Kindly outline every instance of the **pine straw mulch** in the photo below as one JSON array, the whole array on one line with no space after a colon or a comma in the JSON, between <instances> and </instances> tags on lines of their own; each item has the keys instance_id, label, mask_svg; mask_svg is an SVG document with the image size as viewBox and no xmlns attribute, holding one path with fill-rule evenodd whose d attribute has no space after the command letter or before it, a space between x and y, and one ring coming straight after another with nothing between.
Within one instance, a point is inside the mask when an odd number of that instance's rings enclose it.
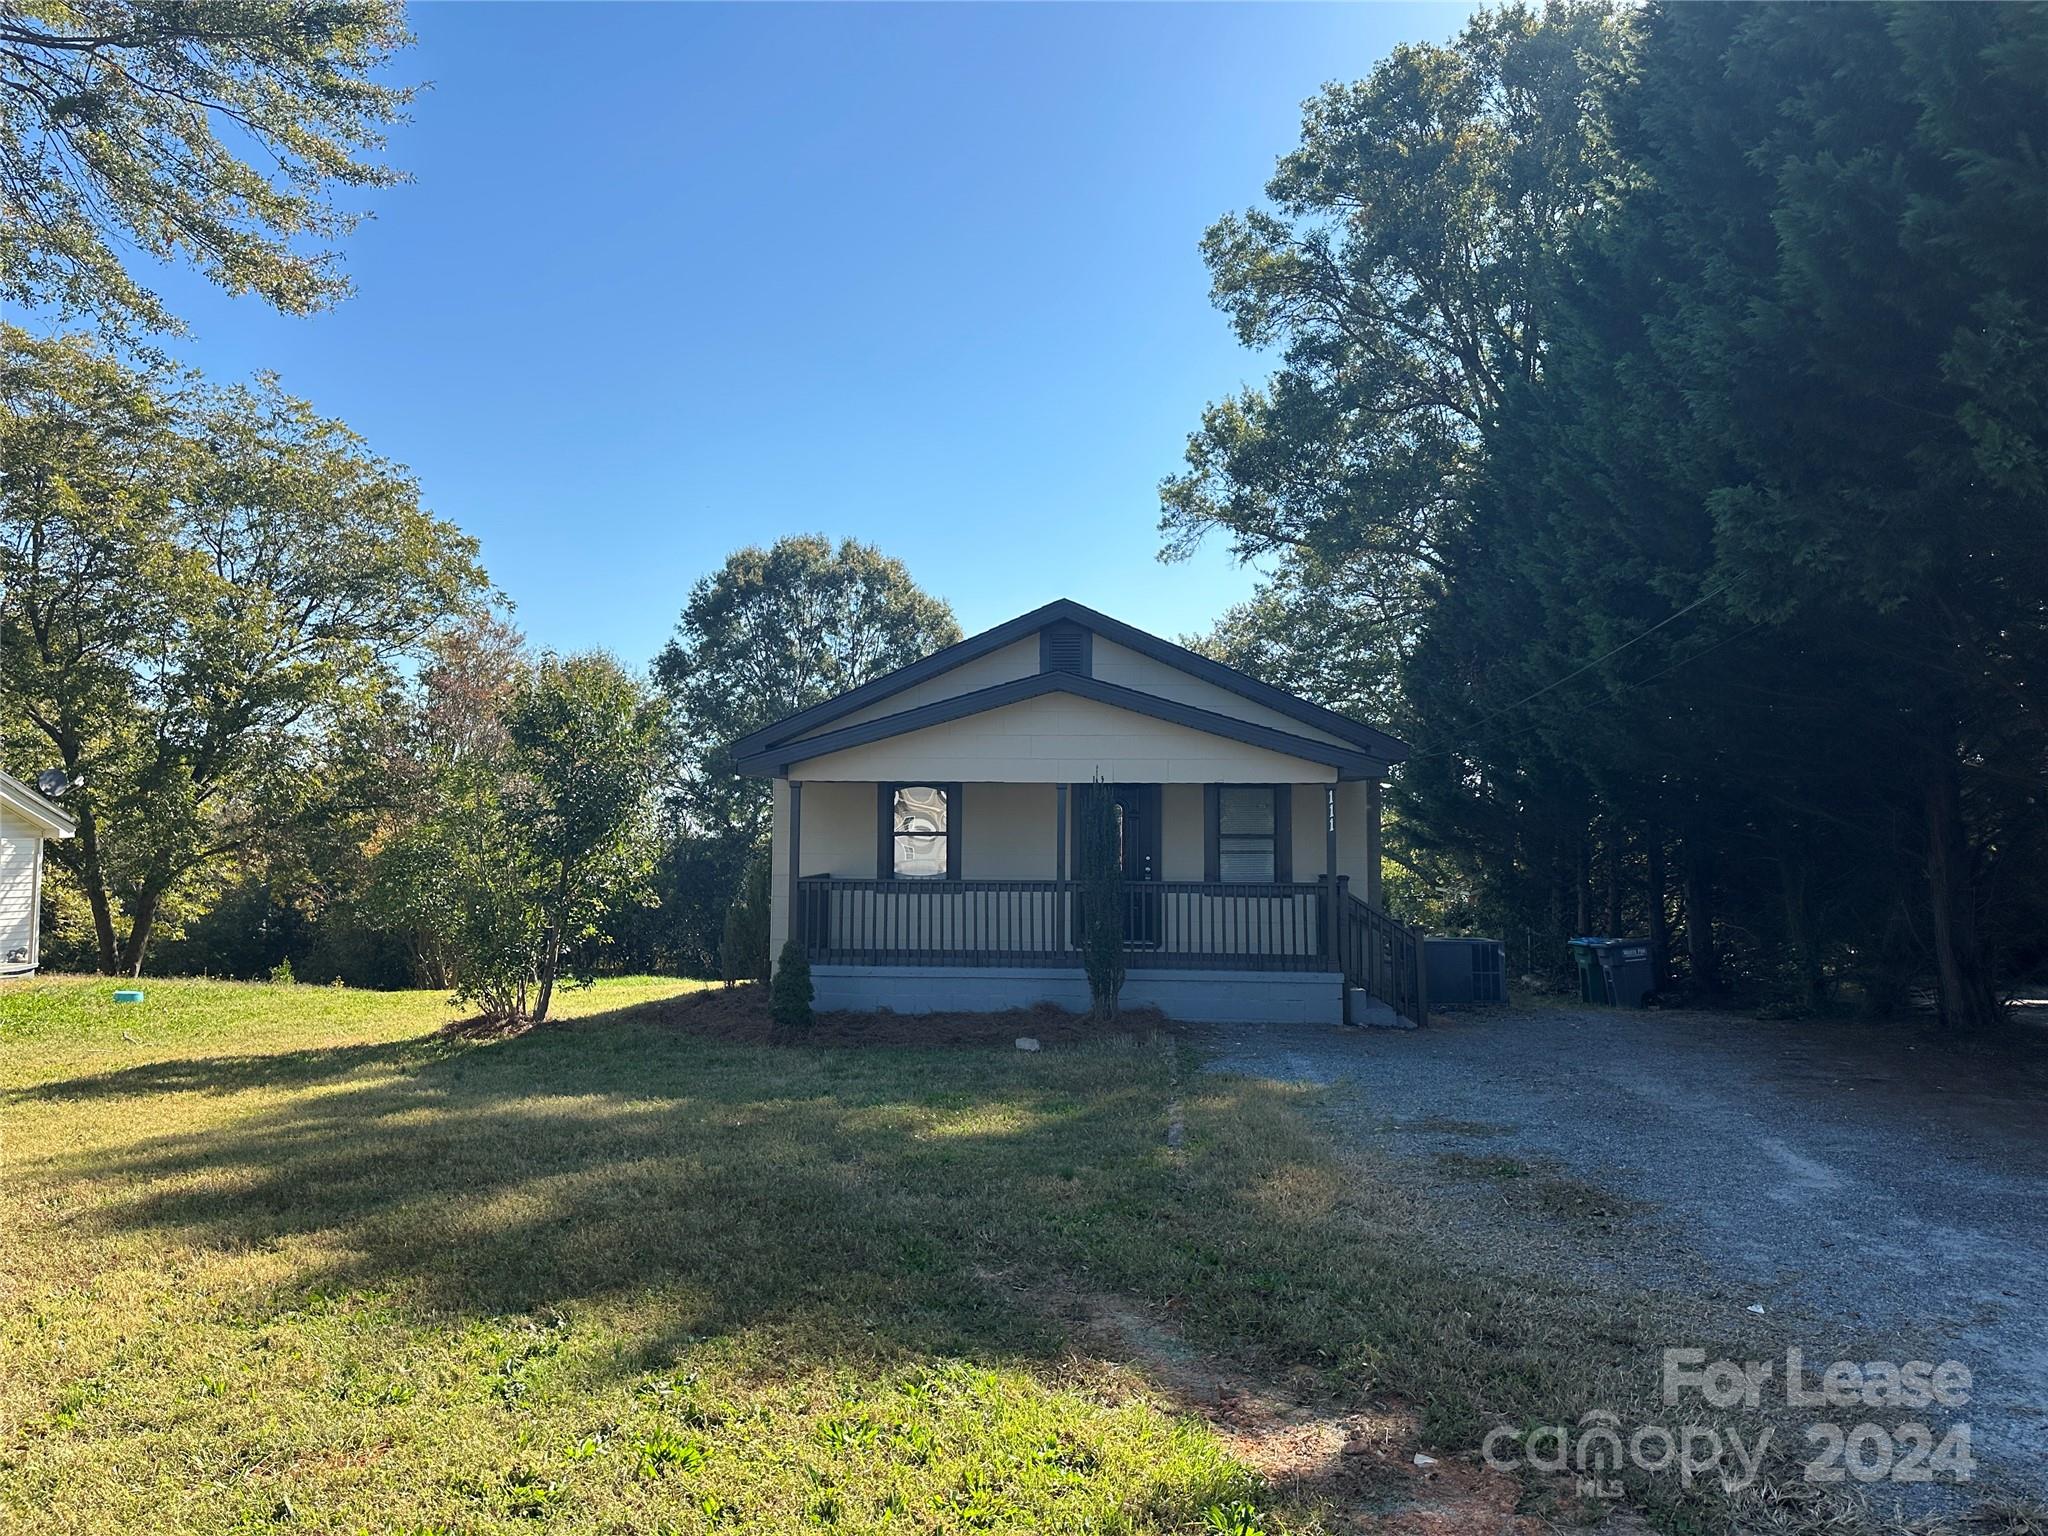
<instances>
[{"instance_id":1,"label":"pine straw mulch","mask_svg":"<svg viewBox=\"0 0 2048 1536\"><path fill-rule=\"evenodd\" d=\"M782 1030L770 1017L767 988L754 982L729 987L710 987L674 998L637 1006L612 1018L628 1018L732 1043L843 1048L861 1046L958 1046L1014 1049L1018 1038L1031 1038L1048 1048L1117 1036L1146 1035L1168 1028L1166 1016L1152 1008L1122 1010L1113 1025L1099 1025L1087 1017L1048 1004L996 1012L872 1013L825 1012L817 1014L810 1029Z\"/></svg>"}]
</instances>

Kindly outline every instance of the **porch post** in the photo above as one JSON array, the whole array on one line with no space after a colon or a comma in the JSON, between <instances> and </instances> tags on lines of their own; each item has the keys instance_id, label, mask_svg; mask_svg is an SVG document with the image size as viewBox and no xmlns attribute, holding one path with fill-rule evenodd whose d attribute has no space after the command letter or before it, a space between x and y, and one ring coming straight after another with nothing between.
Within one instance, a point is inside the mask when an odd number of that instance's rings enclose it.
<instances>
[{"instance_id":1,"label":"porch post","mask_svg":"<svg viewBox=\"0 0 2048 1536\"><path fill-rule=\"evenodd\" d=\"M1053 921L1058 937L1055 947L1064 950L1070 930L1067 913L1067 870L1069 835L1068 830L1068 785L1063 781L1056 785L1056 842L1055 859L1056 883Z\"/></svg>"},{"instance_id":2,"label":"porch post","mask_svg":"<svg viewBox=\"0 0 2048 1536\"><path fill-rule=\"evenodd\" d=\"M1334 880L1338 870L1338 850L1336 785L1332 783L1326 786L1326 875Z\"/></svg>"},{"instance_id":3,"label":"porch post","mask_svg":"<svg viewBox=\"0 0 2048 1536\"><path fill-rule=\"evenodd\" d=\"M793 779L789 783L789 840L788 863L789 913L789 937L803 947L805 941L802 904L799 898L801 816L801 797L802 783Z\"/></svg>"},{"instance_id":4,"label":"porch post","mask_svg":"<svg viewBox=\"0 0 2048 1536\"><path fill-rule=\"evenodd\" d=\"M1337 845L1336 787L1334 782L1326 785L1326 867L1324 877L1324 903L1326 915L1326 942L1328 960L1340 975L1341 1019L1347 1026L1351 1021L1349 978L1344 975L1344 958L1342 952L1342 891L1337 871Z\"/></svg>"},{"instance_id":5,"label":"porch post","mask_svg":"<svg viewBox=\"0 0 2048 1536\"><path fill-rule=\"evenodd\" d=\"M1365 898L1368 904L1377 908L1382 906L1382 831L1383 787L1378 781L1368 780L1366 787L1366 843Z\"/></svg>"}]
</instances>

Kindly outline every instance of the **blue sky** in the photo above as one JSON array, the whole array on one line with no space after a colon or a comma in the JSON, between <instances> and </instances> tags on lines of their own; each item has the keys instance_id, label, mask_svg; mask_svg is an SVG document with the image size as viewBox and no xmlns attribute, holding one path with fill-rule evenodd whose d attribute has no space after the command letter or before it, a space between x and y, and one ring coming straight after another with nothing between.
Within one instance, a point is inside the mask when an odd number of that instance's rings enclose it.
<instances>
[{"instance_id":1,"label":"blue sky","mask_svg":"<svg viewBox=\"0 0 2048 1536\"><path fill-rule=\"evenodd\" d=\"M669 633L688 585L735 547L802 530L866 539L895 555L973 631L1063 594L1168 635L1204 627L1252 584L1219 546L1182 565L1159 564L1156 492L1206 403L1262 376L1210 303L1197 243L1209 221L1256 201L1276 158L1296 142L1300 103L1326 79L1359 77L1397 41L1449 36L1464 9L1399 6L593 6L426 3L415 7L410 77L433 81L391 152L415 182L381 195L346 251L357 294L320 317L288 319L170 273L162 289L196 334L176 351L218 380L265 368L419 474L428 505L481 539L486 565L535 642L561 651L599 644L644 663Z\"/></svg>"}]
</instances>

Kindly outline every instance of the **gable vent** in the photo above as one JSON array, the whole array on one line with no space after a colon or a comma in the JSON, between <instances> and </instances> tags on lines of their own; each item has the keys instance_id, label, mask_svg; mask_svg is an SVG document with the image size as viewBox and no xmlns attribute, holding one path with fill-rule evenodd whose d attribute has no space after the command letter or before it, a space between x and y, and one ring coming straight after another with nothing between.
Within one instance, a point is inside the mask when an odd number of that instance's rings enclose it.
<instances>
[{"instance_id":1,"label":"gable vent","mask_svg":"<svg viewBox=\"0 0 2048 1536\"><path fill-rule=\"evenodd\" d=\"M1085 676L1092 675L1091 636L1089 631L1080 624L1059 621L1040 630L1041 672L1067 672Z\"/></svg>"}]
</instances>

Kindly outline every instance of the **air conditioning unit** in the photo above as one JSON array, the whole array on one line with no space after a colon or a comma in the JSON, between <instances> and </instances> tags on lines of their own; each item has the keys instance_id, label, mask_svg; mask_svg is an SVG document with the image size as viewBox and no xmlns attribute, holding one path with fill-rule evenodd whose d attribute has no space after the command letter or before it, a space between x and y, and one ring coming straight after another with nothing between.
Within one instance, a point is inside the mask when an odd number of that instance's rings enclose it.
<instances>
[{"instance_id":1,"label":"air conditioning unit","mask_svg":"<svg viewBox=\"0 0 2048 1536\"><path fill-rule=\"evenodd\" d=\"M1505 944L1498 939L1429 937L1423 942L1429 1006L1506 1005L1507 999Z\"/></svg>"}]
</instances>

